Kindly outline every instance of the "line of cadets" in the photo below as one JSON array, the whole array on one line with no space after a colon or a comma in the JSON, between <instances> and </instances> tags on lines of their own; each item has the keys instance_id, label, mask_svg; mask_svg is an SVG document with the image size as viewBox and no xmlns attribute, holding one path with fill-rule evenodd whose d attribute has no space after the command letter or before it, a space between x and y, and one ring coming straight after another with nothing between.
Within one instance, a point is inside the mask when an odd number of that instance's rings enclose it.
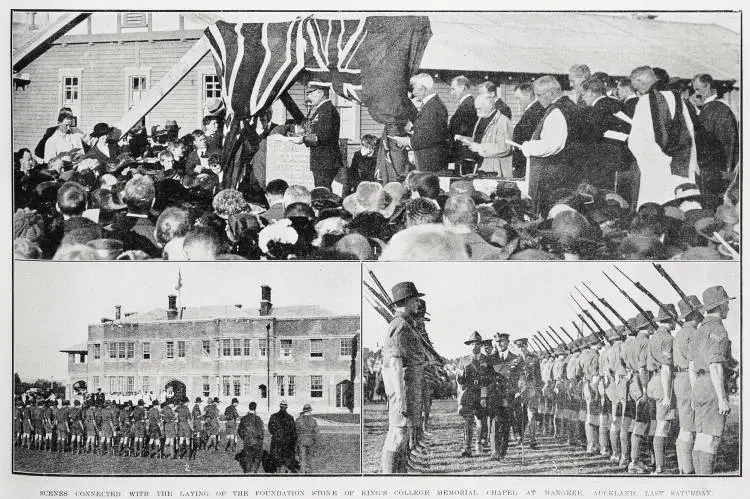
<instances>
[{"instance_id":1,"label":"line of cadets","mask_svg":"<svg viewBox=\"0 0 750 499\"><path fill-rule=\"evenodd\" d=\"M675 443L678 474L712 474L727 416L730 411L726 385L726 369L732 365L731 344L722 322L728 316L730 298L722 286L713 286L703 292L703 304L694 294L678 302L682 327L676 331L678 313L674 305L668 304L654 317L653 313L639 314L622 326L575 340L568 344L544 344L536 338L541 354L530 352L526 337L515 340L522 353L516 360L512 353L499 360L508 346L508 334L495 334L495 345L474 332L465 343L472 347L472 354L459 362L459 412L465 420L463 457L471 457L472 430L477 417L481 427L476 449L485 444L488 428L492 438L493 457L503 460L507 446L509 425L517 427L522 438L524 432L522 412L527 412L532 447L535 443L535 427L539 425L542 433L560 438L573 446L585 446L588 455L607 459L631 473L666 474L665 451L674 423L679 429ZM488 348L482 354L480 346Z\"/></svg>"},{"instance_id":2,"label":"line of cadets","mask_svg":"<svg viewBox=\"0 0 750 499\"><path fill-rule=\"evenodd\" d=\"M191 410L187 397L181 404L171 400L160 405L156 399L148 409L141 399L134 407L130 400L119 406L110 400L102 404L88 404L81 406L80 400L75 400L72 407L69 400L65 400L59 405L52 401L39 401L35 404L30 401L24 404L17 397L14 420L15 442L16 447L54 452L89 453L110 454L124 456L185 458L194 459L197 451L201 449L218 451L221 444L218 398L210 399L204 410L200 410L201 398L197 397ZM223 413L226 423L224 451L237 449L237 426L240 418L237 408L238 401L235 397Z\"/></svg>"}]
</instances>

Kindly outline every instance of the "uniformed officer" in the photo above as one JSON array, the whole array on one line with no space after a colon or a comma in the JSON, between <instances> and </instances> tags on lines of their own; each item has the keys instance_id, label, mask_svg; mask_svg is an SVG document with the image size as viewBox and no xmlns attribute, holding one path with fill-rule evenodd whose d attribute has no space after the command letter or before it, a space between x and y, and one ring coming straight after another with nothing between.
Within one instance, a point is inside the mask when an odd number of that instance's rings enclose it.
<instances>
[{"instance_id":1,"label":"uniformed officer","mask_svg":"<svg viewBox=\"0 0 750 499\"><path fill-rule=\"evenodd\" d=\"M488 360L498 390L494 397L499 403L495 404L491 428L492 458L496 460L504 460L507 452L509 436L515 406L518 402L519 393L518 388L522 367L522 359L508 350L510 342L508 333L498 333L493 336L494 349L491 356Z\"/></svg>"},{"instance_id":2,"label":"uniformed officer","mask_svg":"<svg viewBox=\"0 0 750 499\"><path fill-rule=\"evenodd\" d=\"M482 340L481 335L475 330L464 343L472 349L470 355L460 358L456 367L457 376L458 414L464 418L464 432L462 457L472 457L473 434L475 426L475 419L478 414L483 414L482 410L488 408L488 386L490 382L490 367L486 358L481 352Z\"/></svg>"},{"instance_id":3,"label":"uniformed officer","mask_svg":"<svg viewBox=\"0 0 750 499\"><path fill-rule=\"evenodd\" d=\"M256 413L257 404L254 402L249 402L249 412L240 420L238 428L238 435L243 441L243 448L239 460L244 473L257 473L260 467L262 458L264 435L264 424L262 420Z\"/></svg>"},{"instance_id":4,"label":"uniformed officer","mask_svg":"<svg viewBox=\"0 0 750 499\"><path fill-rule=\"evenodd\" d=\"M191 448L191 438L193 433L192 418L191 412L188 407L189 399L185 396L179 405L178 405L176 410L177 422L177 432L179 455L180 458L184 458L188 453Z\"/></svg>"},{"instance_id":5,"label":"uniformed officer","mask_svg":"<svg viewBox=\"0 0 750 499\"><path fill-rule=\"evenodd\" d=\"M319 437L319 433L317 421L311 416L312 409L310 404L305 404L300 415L295 422L297 437L297 455L299 456L300 470L303 473L312 473L312 469L311 462L315 452Z\"/></svg>"},{"instance_id":6,"label":"uniformed officer","mask_svg":"<svg viewBox=\"0 0 750 499\"><path fill-rule=\"evenodd\" d=\"M208 435L208 442L205 450L210 450L213 445L214 452L217 452L219 444L219 434L220 430L219 419L219 411L217 405L219 401L218 397L214 397L213 400L210 399L205 409L204 414L205 430Z\"/></svg>"},{"instance_id":7,"label":"uniformed officer","mask_svg":"<svg viewBox=\"0 0 750 499\"><path fill-rule=\"evenodd\" d=\"M149 457L159 457L161 454L161 443L162 433L161 426L162 422L158 399L152 400L152 407L147 411L149 443L150 450Z\"/></svg>"},{"instance_id":8,"label":"uniformed officer","mask_svg":"<svg viewBox=\"0 0 750 499\"><path fill-rule=\"evenodd\" d=\"M676 453L678 465L679 474L691 474L695 473L692 457L692 453L695 436L694 411L692 404L692 386L695 380L694 371L689 370L693 362L693 345L702 316L700 312L702 304L696 295L688 295L685 300L679 300L678 305L680 315L684 320L682 328L675 334L673 344L673 360L675 372L673 386L676 402L680 430L676 442Z\"/></svg>"},{"instance_id":9,"label":"uniformed officer","mask_svg":"<svg viewBox=\"0 0 750 499\"><path fill-rule=\"evenodd\" d=\"M497 397L499 393L490 381L488 386L487 399L487 407L483 407L479 406L476 410L476 414L475 418L479 425L479 432L475 443L474 452L477 454L485 452L489 449L490 445L489 434L493 416L495 416L496 412L493 402ZM484 339L481 343L481 355L488 359L492 355L494 348L492 339Z\"/></svg>"},{"instance_id":10,"label":"uniformed officer","mask_svg":"<svg viewBox=\"0 0 750 499\"><path fill-rule=\"evenodd\" d=\"M393 319L389 324L382 350L383 354L382 377L388 403L389 428L381 454L381 473L406 473L409 451L410 436L414 434L414 425L421 410L421 377L425 360L424 352L415 327L415 317L419 312L419 298L423 296L412 282L398 282L392 289L392 298L397 311Z\"/></svg>"},{"instance_id":11,"label":"uniformed officer","mask_svg":"<svg viewBox=\"0 0 750 499\"><path fill-rule=\"evenodd\" d=\"M696 334L693 351L693 366L696 378L693 388L693 405L695 409L695 420L696 436L692 456L696 474L703 475L713 475L716 455L723 433L726 418L730 411L730 407L725 385L725 364L729 362L731 357L731 343L722 321L728 317L730 298L722 286L713 286L704 291L702 297L704 305L705 317Z\"/></svg>"},{"instance_id":12,"label":"uniformed officer","mask_svg":"<svg viewBox=\"0 0 750 499\"><path fill-rule=\"evenodd\" d=\"M237 442L237 424L239 420L239 414L237 410L238 402L238 398L233 398L230 405L225 410L226 429L225 433L227 439L225 447L225 451L230 449L230 445L233 451L236 450Z\"/></svg>"},{"instance_id":13,"label":"uniformed officer","mask_svg":"<svg viewBox=\"0 0 750 499\"><path fill-rule=\"evenodd\" d=\"M519 338L513 341L521 352L522 362L522 368L518 386L521 413L518 418L522 422L520 436L522 441L525 433L526 422L528 422L529 434L529 445L531 449L537 449L536 432L537 421L541 399L542 380L541 375L541 359L528 349L528 338Z\"/></svg>"},{"instance_id":14,"label":"uniformed officer","mask_svg":"<svg viewBox=\"0 0 750 499\"><path fill-rule=\"evenodd\" d=\"M675 418L676 414L675 408L676 402L674 395L672 382L673 378L673 338L671 334L675 327L677 314L675 306L671 304L665 304L666 310L660 307L656 320L659 325L658 330L649 338L647 365L651 377L647 389L647 396L652 400L656 410L652 415L655 425L653 441L653 449L655 457L655 467L654 474L662 474L664 470L664 457L667 439L670 433L671 423Z\"/></svg>"},{"instance_id":15,"label":"uniformed officer","mask_svg":"<svg viewBox=\"0 0 750 499\"><path fill-rule=\"evenodd\" d=\"M646 392L648 381L647 359L649 338L654 330L651 323L653 315L649 310L646 315L640 313L635 317L634 326L637 333L627 349L626 356L629 377L628 384L628 395L634 403L634 420L630 445L630 462L628 466L628 473L648 473L653 470L641 461L640 455L641 451L641 445L648 435L652 412Z\"/></svg>"},{"instance_id":16,"label":"uniformed officer","mask_svg":"<svg viewBox=\"0 0 750 499\"><path fill-rule=\"evenodd\" d=\"M140 457L144 457L144 440L146 436L147 424L146 411L144 407L145 403L143 399L139 399L136 406L133 410L132 415L132 421L134 441L135 451L136 456Z\"/></svg>"}]
</instances>

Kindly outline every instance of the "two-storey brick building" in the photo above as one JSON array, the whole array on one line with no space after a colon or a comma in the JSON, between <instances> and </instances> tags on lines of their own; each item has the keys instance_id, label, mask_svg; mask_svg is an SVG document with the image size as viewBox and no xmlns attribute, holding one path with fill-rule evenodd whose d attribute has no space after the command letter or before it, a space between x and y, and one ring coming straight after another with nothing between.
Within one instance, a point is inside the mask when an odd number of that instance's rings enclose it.
<instances>
[{"instance_id":1,"label":"two-storey brick building","mask_svg":"<svg viewBox=\"0 0 750 499\"><path fill-rule=\"evenodd\" d=\"M283 398L293 407L311 402L318 412L344 410L352 403L358 411L361 388L359 342L360 316L333 314L316 306L272 307L270 286L262 286L262 300L259 310L251 310L238 305L177 308L176 297L170 295L167 307L121 317L120 308L116 307L115 319L89 326L87 343L61 351L69 355L66 394L71 397L76 388L84 386L91 392L100 389L105 393L133 394L138 393L184 392L192 401L195 397L218 397L225 403L235 396L244 404L254 399L261 409L275 408Z\"/></svg>"}]
</instances>

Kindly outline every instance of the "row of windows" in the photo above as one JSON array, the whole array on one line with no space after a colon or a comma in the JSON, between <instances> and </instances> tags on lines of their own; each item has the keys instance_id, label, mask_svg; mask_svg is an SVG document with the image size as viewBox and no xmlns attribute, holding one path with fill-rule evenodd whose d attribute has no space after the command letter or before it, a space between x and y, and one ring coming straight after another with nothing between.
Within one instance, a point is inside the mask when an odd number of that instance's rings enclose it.
<instances>
[{"instance_id":1,"label":"row of windows","mask_svg":"<svg viewBox=\"0 0 750 499\"><path fill-rule=\"evenodd\" d=\"M252 348L251 339L222 339L217 341L218 355L225 357L250 357ZM112 342L103 344L108 351L108 359L133 359L135 355L135 342ZM166 341L165 346L165 358L186 358L186 341ZM309 358L324 358L323 339L309 339ZM293 340L289 339L281 339L279 343L279 358L292 358ZM352 341L342 337L339 341L339 356L351 357L352 353ZM258 356L265 357L268 353L267 340L261 338L258 342ZM147 360L151 359L151 342L142 342L142 359ZM202 349L201 353L206 356L211 356L211 340L202 340L201 345ZM101 344L95 343L93 347L93 358L97 360L102 358Z\"/></svg>"},{"instance_id":2,"label":"row of windows","mask_svg":"<svg viewBox=\"0 0 750 499\"><path fill-rule=\"evenodd\" d=\"M226 397L256 396L260 394L260 398L266 398L266 387L262 384L256 391L251 384L251 375L223 375L221 379L221 394ZM109 393L135 393L135 376L109 376ZM281 375L276 377L276 386L277 394L282 397L292 397L297 394L296 385L296 375ZM323 381L321 375L311 375L310 380L310 398L323 398ZM211 393L211 376L202 376L202 392L204 397L209 397ZM140 390L144 393L148 393L153 390L150 376L142 376ZM95 392L102 387L99 376L92 376L91 391Z\"/></svg>"}]
</instances>

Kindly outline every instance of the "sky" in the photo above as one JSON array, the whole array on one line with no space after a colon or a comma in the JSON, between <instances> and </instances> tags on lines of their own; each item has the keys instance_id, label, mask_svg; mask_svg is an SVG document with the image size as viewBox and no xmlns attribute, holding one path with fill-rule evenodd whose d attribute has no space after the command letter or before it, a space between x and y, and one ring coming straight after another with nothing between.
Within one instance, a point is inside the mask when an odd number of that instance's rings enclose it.
<instances>
[{"instance_id":1,"label":"sky","mask_svg":"<svg viewBox=\"0 0 750 499\"><path fill-rule=\"evenodd\" d=\"M330 262L322 264L309 262L252 263L248 262L193 263L149 262L98 262L94 263L30 262L17 261L15 265L14 288L14 371L19 373L22 379L32 381L37 378L64 380L67 368L67 356L58 350L87 341L87 326L105 317L114 318L114 305L121 304L123 313L141 312L167 307L167 295L174 292L179 268L183 279L182 306L242 304L245 309L258 309L262 283L272 287L272 303L276 306L317 305L334 313L360 315L359 287L360 269L358 262Z\"/></svg>"},{"instance_id":2,"label":"sky","mask_svg":"<svg viewBox=\"0 0 750 499\"><path fill-rule=\"evenodd\" d=\"M612 263L588 262L553 262L397 263L367 263L388 292L398 281L411 280L423 294L431 317L426 329L438 352L449 358L459 357L467 351L463 343L475 329L485 338L491 337L495 332L508 332L512 338L528 337L551 324L562 336L558 326L563 325L572 336L576 333L571 321L575 316L569 305L573 303L569 296L575 284L581 289L580 281L585 281L595 292L604 297L626 320L638 312L607 280L601 271L606 272L645 309L656 311L657 307L613 268ZM700 296L705 288L717 284L722 284L731 296L739 297L739 265L735 263L667 262L662 266L686 293ZM634 280L640 282L664 303L677 303L679 296L648 262L623 262L616 265ZM362 335L364 348L375 349L382 346L386 323L366 301L362 313ZM725 322L735 357L739 358L739 326L740 304L738 299L730 302L730 314ZM592 310L592 314L604 328L604 321ZM608 315L616 325L618 319Z\"/></svg>"}]
</instances>

